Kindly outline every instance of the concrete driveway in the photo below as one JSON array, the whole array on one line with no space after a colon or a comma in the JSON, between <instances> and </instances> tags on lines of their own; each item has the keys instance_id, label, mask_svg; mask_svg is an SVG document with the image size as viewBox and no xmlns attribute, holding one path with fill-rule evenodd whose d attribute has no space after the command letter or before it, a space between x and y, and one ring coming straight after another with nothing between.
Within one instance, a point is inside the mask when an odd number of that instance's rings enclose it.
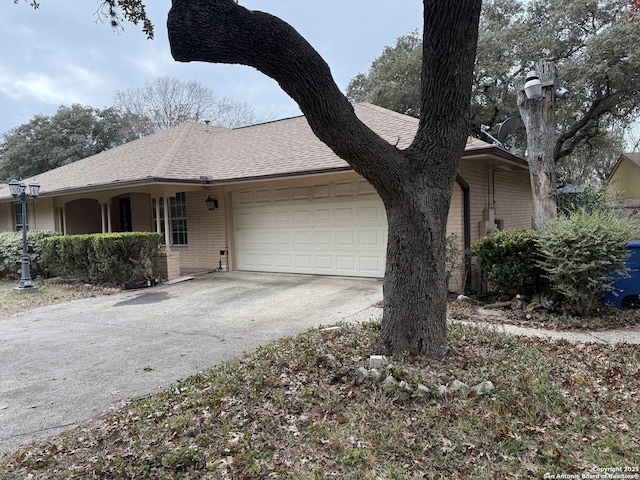
<instances>
[{"instance_id":1,"label":"concrete driveway","mask_svg":"<svg viewBox=\"0 0 640 480\"><path fill-rule=\"evenodd\" d=\"M0 316L0 454L35 439L50 436L123 405L128 398L142 396L165 388L175 381L240 355L274 339L295 334L311 327L344 321L365 320L375 315L374 303L382 299L382 280L371 279L229 272L205 275L189 281L41 308L8 317Z\"/></svg>"}]
</instances>

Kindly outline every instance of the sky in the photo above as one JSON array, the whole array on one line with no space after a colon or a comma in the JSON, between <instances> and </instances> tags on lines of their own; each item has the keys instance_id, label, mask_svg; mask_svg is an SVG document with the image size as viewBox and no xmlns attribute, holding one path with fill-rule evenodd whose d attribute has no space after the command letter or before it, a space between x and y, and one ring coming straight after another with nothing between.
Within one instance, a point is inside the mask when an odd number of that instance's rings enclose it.
<instances>
[{"instance_id":1,"label":"sky","mask_svg":"<svg viewBox=\"0 0 640 480\"><path fill-rule=\"evenodd\" d=\"M108 23L98 22L96 12L99 4L98 0L40 0L40 9L34 10L21 0L15 5L12 0L0 0L0 134L30 121L37 114L54 115L60 105L70 106L75 103L101 109L111 106L116 92L132 88L140 88L162 76L167 76L184 81L194 80L211 89L217 95L250 104L261 118L277 119L300 115L297 105L269 78L249 67L203 63L178 63L171 58L166 29L166 19L171 0L146 0L148 14L155 26L155 40L147 40L140 27L126 23L124 32L114 32ZM349 81L357 74L368 70L373 60L381 54L385 46L394 45L397 37L422 27L422 0L240 0L240 4L252 10L261 10L280 17L289 23L309 41L329 64L337 84L344 92Z\"/></svg>"}]
</instances>

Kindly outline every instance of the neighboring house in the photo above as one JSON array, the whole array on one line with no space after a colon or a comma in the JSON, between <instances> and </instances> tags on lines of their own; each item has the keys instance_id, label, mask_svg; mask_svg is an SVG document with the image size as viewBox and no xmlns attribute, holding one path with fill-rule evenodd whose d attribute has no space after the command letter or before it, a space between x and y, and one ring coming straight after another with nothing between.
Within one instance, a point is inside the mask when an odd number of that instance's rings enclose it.
<instances>
[{"instance_id":1,"label":"neighboring house","mask_svg":"<svg viewBox=\"0 0 640 480\"><path fill-rule=\"evenodd\" d=\"M606 190L608 199L617 205L626 209L635 218L636 222L640 222L640 152L634 152L632 153L623 153L617 161L607 179ZM640 239L640 227L639 229L635 239Z\"/></svg>"},{"instance_id":2,"label":"neighboring house","mask_svg":"<svg viewBox=\"0 0 640 480\"><path fill-rule=\"evenodd\" d=\"M187 123L38 175L41 195L28 203L29 228L54 230L67 234L128 231L156 231L162 233L165 244L164 274L169 278L224 267L234 270L375 277L384 276L387 221L383 205L372 186L314 136L303 116L235 129ZM458 173L449 215L448 232L457 234L462 248L495 228L531 228L532 204L530 182L526 163L509 152L476 139L469 139ZM353 107L361 120L389 142L403 149L409 146L417 129L418 120L367 103ZM5 187L0 189L0 230L19 229L18 208ZM209 211L206 199L215 200L218 208ZM462 288L458 277L454 290Z\"/></svg>"},{"instance_id":3,"label":"neighboring house","mask_svg":"<svg viewBox=\"0 0 640 480\"><path fill-rule=\"evenodd\" d=\"M636 209L640 209L640 153L623 153L617 161L607 179L606 188L608 198L627 208Z\"/></svg>"}]
</instances>

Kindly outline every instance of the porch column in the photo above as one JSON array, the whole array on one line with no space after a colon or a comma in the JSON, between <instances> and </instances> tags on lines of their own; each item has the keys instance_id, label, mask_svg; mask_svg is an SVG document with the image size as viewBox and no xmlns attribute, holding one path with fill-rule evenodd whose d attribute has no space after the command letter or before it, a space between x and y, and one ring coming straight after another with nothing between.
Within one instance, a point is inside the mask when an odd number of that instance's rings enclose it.
<instances>
[{"instance_id":1,"label":"porch column","mask_svg":"<svg viewBox=\"0 0 640 480\"><path fill-rule=\"evenodd\" d=\"M61 207L59 211L60 213L60 218L62 230L62 234L66 235L68 230L67 229L66 207L66 204Z\"/></svg>"},{"instance_id":2,"label":"porch column","mask_svg":"<svg viewBox=\"0 0 640 480\"><path fill-rule=\"evenodd\" d=\"M165 196L164 198L163 196L164 208L165 233L165 244L167 249L169 249L171 244L170 239L170 234L169 211L169 206L168 197Z\"/></svg>"},{"instance_id":3,"label":"porch column","mask_svg":"<svg viewBox=\"0 0 640 480\"><path fill-rule=\"evenodd\" d=\"M155 205L155 211L156 223L155 227L156 229L156 233L161 234L161 221L162 221L160 213L161 212L160 205L160 198L156 198Z\"/></svg>"},{"instance_id":4,"label":"porch column","mask_svg":"<svg viewBox=\"0 0 640 480\"><path fill-rule=\"evenodd\" d=\"M109 200L106 205L107 213L107 217L108 233L112 233L112 229L111 200Z\"/></svg>"},{"instance_id":5,"label":"porch column","mask_svg":"<svg viewBox=\"0 0 640 480\"><path fill-rule=\"evenodd\" d=\"M102 233L106 233L107 231L107 218L106 214L107 210L107 204L105 203L100 203L101 215Z\"/></svg>"}]
</instances>

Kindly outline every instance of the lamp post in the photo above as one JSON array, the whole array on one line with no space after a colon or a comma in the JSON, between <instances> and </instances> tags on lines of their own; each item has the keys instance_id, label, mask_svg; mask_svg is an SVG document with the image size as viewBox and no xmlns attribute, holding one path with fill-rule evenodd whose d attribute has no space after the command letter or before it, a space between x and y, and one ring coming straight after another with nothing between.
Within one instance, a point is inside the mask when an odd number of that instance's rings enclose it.
<instances>
[{"instance_id":1,"label":"lamp post","mask_svg":"<svg viewBox=\"0 0 640 480\"><path fill-rule=\"evenodd\" d=\"M22 182L14 179L9 182L9 187L11 195L17 200L19 199L21 203L22 225L23 254L22 257L22 272L21 277L17 291L23 291L36 289L32 281L30 273L30 259L28 254L27 239L27 201L28 197L36 198L39 194L40 184L34 180L29 185L29 193L26 192L27 186Z\"/></svg>"},{"instance_id":2,"label":"lamp post","mask_svg":"<svg viewBox=\"0 0 640 480\"><path fill-rule=\"evenodd\" d=\"M527 74L525 79L520 79L514 82L517 94L517 103L527 134L527 157L529 168L534 207L533 218L533 228L539 229L545 220L557 217L557 194L554 152L556 122L555 117L555 98L566 98L568 94L567 90L562 88L556 89L557 68L553 63L545 60L539 60L536 64L535 69Z\"/></svg>"}]
</instances>

